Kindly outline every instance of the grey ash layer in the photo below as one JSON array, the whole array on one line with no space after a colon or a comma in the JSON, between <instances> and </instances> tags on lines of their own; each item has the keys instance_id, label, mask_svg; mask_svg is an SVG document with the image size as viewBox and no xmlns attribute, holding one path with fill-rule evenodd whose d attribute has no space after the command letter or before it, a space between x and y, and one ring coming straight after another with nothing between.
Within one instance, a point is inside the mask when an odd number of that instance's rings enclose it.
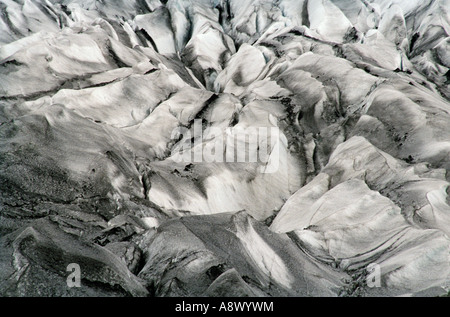
<instances>
[{"instance_id":1,"label":"grey ash layer","mask_svg":"<svg viewBox=\"0 0 450 317\"><path fill-rule=\"evenodd\" d=\"M70 0L0 0L0 295L5 296L373 296L421 295L432 296L448 294L450 283L450 108L449 71L450 65L449 0L122 0L100 1ZM211 128L278 127L287 138L277 173L259 174L259 164L205 163L175 163L174 156L180 143L170 137L176 127L191 128L195 119L202 119L204 132ZM68 288L66 266L75 262L81 267L81 288ZM371 263L379 266L379 287L369 287L366 277Z\"/></svg>"}]
</instances>

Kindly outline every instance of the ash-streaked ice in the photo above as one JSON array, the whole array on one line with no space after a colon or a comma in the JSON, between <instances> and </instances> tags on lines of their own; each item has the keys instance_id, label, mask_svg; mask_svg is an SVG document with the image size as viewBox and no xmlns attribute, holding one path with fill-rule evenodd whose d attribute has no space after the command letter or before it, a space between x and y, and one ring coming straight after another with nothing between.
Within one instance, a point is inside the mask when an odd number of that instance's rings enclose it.
<instances>
[{"instance_id":1,"label":"ash-streaked ice","mask_svg":"<svg viewBox=\"0 0 450 317\"><path fill-rule=\"evenodd\" d=\"M450 29L449 0L107 0L0 0L0 295L4 297L28 296L49 297L138 296L176 297L441 296L450 292Z\"/></svg>"}]
</instances>

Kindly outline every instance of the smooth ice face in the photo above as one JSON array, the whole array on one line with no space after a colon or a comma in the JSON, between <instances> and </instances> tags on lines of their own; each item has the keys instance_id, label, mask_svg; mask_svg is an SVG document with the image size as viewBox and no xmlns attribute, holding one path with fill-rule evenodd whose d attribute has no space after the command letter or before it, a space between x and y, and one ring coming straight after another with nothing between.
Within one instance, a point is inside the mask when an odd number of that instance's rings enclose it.
<instances>
[{"instance_id":1,"label":"smooth ice face","mask_svg":"<svg viewBox=\"0 0 450 317\"><path fill-rule=\"evenodd\" d=\"M136 0L94 1L0 0L0 296L440 296L450 291L450 182L449 0L278 0ZM66 283L69 268L80 268L80 284Z\"/></svg>"}]
</instances>

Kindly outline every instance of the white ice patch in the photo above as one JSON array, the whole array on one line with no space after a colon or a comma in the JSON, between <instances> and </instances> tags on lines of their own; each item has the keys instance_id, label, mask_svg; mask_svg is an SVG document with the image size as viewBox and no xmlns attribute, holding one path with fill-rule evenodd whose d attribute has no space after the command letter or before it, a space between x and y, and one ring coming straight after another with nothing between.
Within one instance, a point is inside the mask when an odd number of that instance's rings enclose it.
<instances>
[{"instance_id":1,"label":"white ice patch","mask_svg":"<svg viewBox=\"0 0 450 317\"><path fill-rule=\"evenodd\" d=\"M266 243L250 225L249 225L241 230L237 230L236 236L241 240L250 256L261 271L267 276L287 288L292 288L292 282L294 278L279 255Z\"/></svg>"},{"instance_id":2,"label":"white ice patch","mask_svg":"<svg viewBox=\"0 0 450 317\"><path fill-rule=\"evenodd\" d=\"M149 228L155 228L159 227L159 220L157 218L153 217L143 217L145 218L141 218L141 219L145 225Z\"/></svg>"},{"instance_id":3,"label":"white ice patch","mask_svg":"<svg viewBox=\"0 0 450 317\"><path fill-rule=\"evenodd\" d=\"M315 0L313 1L308 1L308 11L310 23L310 28L320 34L323 40L334 41L332 42L342 43L346 34L352 26L352 25L345 15L329 0Z\"/></svg>"}]
</instances>

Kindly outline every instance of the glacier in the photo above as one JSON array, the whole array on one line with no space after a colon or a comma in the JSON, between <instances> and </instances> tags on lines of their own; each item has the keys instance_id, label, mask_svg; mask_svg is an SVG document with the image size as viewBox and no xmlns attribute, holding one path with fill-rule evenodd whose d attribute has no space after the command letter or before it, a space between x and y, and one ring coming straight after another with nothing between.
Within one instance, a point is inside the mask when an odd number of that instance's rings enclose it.
<instances>
[{"instance_id":1,"label":"glacier","mask_svg":"<svg viewBox=\"0 0 450 317\"><path fill-rule=\"evenodd\" d=\"M0 296L5 297L103 296L170 297L203 296L212 297L448 296L450 289L450 0L46 0L0 0ZM265 161L205 160L204 155L219 143L225 140L214 157L226 157L240 148L269 150ZM245 132L262 128L280 131L280 138L266 137L255 144ZM69 287L66 282L69 264L77 263L81 270L81 287ZM277 169L269 172L268 165L276 160ZM200 160L182 160L199 154Z\"/></svg>"}]
</instances>

